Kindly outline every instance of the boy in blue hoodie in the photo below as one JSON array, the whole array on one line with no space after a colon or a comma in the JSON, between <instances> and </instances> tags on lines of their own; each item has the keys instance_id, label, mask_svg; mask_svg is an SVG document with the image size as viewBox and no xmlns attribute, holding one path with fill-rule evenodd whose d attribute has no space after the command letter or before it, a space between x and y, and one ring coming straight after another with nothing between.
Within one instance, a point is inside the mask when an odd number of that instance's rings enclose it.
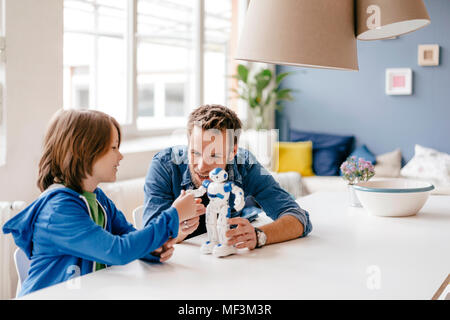
<instances>
[{"instance_id":1,"label":"boy in blue hoodie","mask_svg":"<svg viewBox=\"0 0 450 320\"><path fill-rule=\"evenodd\" d=\"M174 201L171 207L164 211L144 229L137 231L125 218L110 199L97 187L100 182L115 182L119 162L123 157L119 150L121 138L119 125L115 119L101 112L88 110L64 110L57 113L51 122L45 138L44 151L39 164L39 172L38 185L42 193L33 203L6 223L3 227L3 233L12 233L18 247L22 249L31 261L28 276L22 286L19 296L62 282L73 277L73 270L79 270L80 276L102 269L109 265L124 265L136 259L143 259L149 261L165 261L172 256L174 240L178 234L179 222L204 213L204 207L190 195L183 193Z\"/></svg>"}]
</instances>

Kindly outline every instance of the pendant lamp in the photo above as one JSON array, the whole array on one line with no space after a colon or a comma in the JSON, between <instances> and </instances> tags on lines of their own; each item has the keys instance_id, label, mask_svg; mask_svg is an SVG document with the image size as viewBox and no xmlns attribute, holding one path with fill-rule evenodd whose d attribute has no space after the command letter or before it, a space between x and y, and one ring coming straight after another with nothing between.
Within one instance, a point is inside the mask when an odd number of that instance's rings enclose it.
<instances>
[{"instance_id":1,"label":"pendant lamp","mask_svg":"<svg viewBox=\"0 0 450 320\"><path fill-rule=\"evenodd\" d=\"M429 24L430 19L425 6L422 0L251 0L247 11L246 18L237 49L236 59L286 65L345 70L358 70L358 64L356 40L376 40L390 38L414 31Z\"/></svg>"},{"instance_id":2,"label":"pendant lamp","mask_svg":"<svg viewBox=\"0 0 450 320\"><path fill-rule=\"evenodd\" d=\"M354 23L354 0L251 0L247 12L246 18L239 42L236 59L287 65L348 70L358 70L357 52Z\"/></svg>"},{"instance_id":3,"label":"pendant lamp","mask_svg":"<svg viewBox=\"0 0 450 320\"><path fill-rule=\"evenodd\" d=\"M356 24L358 40L379 40L399 36L417 30L430 24L430 18L426 8L422 0L356 0L356 11L357 19Z\"/></svg>"}]
</instances>

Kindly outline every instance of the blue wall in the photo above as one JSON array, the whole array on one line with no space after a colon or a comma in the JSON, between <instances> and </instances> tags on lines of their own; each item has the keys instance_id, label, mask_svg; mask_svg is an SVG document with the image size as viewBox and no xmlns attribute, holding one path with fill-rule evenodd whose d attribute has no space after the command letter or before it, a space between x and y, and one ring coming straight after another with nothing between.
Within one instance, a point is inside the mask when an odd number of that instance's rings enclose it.
<instances>
[{"instance_id":1,"label":"blue wall","mask_svg":"<svg viewBox=\"0 0 450 320\"><path fill-rule=\"evenodd\" d=\"M366 42L358 41L359 72L340 71L277 66L277 72L293 71L296 73L284 79L283 86L298 90L294 95L294 101L284 103L285 109L277 116L277 124L280 130L281 139L286 140L288 128L338 134L351 134L356 136L357 145L366 144L373 153L380 154L400 148L406 162L414 155L414 144L418 144L450 153L450 0L429 0L425 1L431 20L430 25L418 31L390 40ZM413 96L390 96L385 94L385 68L411 68L413 72ZM435 67L420 67L417 62L418 44L440 44L440 65Z\"/></svg>"}]
</instances>

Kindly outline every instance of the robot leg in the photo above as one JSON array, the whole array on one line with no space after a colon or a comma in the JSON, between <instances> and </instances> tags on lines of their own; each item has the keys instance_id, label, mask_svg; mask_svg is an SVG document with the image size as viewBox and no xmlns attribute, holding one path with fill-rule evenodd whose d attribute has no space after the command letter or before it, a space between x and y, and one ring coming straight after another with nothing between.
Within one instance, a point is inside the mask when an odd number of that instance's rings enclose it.
<instances>
[{"instance_id":1,"label":"robot leg","mask_svg":"<svg viewBox=\"0 0 450 320\"><path fill-rule=\"evenodd\" d=\"M216 210L214 210L213 206L208 205L206 209L206 214L205 218L207 233L207 241L202 245L201 249L201 253L206 254L211 254L213 251L214 246L218 243L217 222L217 214Z\"/></svg>"},{"instance_id":2,"label":"robot leg","mask_svg":"<svg viewBox=\"0 0 450 320\"><path fill-rule=\"evenodd\" d=\"M213 251L213 255L217 257L222 257L230 255L236 253L237 249L233 246L227 245L228 238L226 237L226 233L229 229L229 226L227 220L230 216L230 209L227 204L221 208L217 224L217 228L219 237L219 243L215 246Z\"/></svg>"}]
</instances>

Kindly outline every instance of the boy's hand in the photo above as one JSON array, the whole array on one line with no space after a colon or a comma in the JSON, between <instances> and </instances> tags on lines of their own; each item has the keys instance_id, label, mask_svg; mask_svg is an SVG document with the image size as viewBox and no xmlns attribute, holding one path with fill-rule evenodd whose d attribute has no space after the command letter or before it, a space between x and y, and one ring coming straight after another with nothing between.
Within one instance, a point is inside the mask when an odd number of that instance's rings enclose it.
<instances>
[{"instance_id":1,"label":"boy's hand","mask_svg":"<svg viewBox=\"0 0 450 320\"><path fill-rule=\"evenodd\" d=\"M189 235L195 231L199 226L200 220L199 216L205 213L206 209L204 205L201 203L201 199L197 198L196 200L195 198L196 206L196 212L197 216L193 218L185 220L180 222L179 229L179 234L177 238L179 239L178 243L179 242L183 240Z\"/></svg>"},{"instance_id":2,"label":"boy's hand","mask_svg":"<svg viewBox=\"0 0 450 320\"><path fill-rule=\"evenodd\" d=\"M174 249L173 245L176 243L176 239L170 238L167 242L163 244L163 246L157 249L151 253L151 254L155 256L160 257L159 261L162 262L164 262L171 258L172 254L173 256Z\"/></svg>"},{"instance_id":3,"label":"boy's hand","mask_svg":"<svg viewBox=\"0 0 450 320\"><path fill-rule=\"evenodd\" d=\"M205 209L203 205L197 201L202 199L195 199L193 195L188 193L184 190L182 190L180 196L173 202L172 206L176 208L179 216L179 221L184 223L183 221L192 219L201 215L205 213ZM181 223L180 226L181 228Z\"/></svg>"}]
</instances>

